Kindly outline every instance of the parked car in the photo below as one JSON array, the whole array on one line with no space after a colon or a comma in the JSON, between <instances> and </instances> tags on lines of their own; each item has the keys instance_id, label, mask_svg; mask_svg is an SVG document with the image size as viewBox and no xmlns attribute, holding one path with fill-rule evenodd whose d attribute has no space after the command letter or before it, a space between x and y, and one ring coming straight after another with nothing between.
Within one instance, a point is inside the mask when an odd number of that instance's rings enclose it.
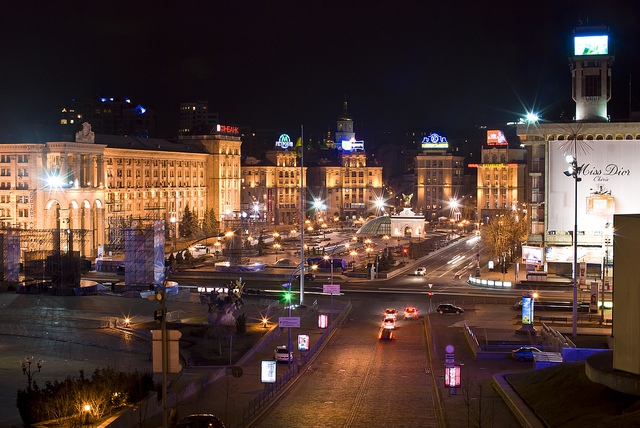
<instances>
[{"instance_id":1,"label":"parked car","mask_svg":"<svg viewBox=\"0 0 640 428\"><path fill-rule=\"evenodd\" d=\"M378 335L378 339L383 340L392 340L393 338L393 330L391 329L381 328Z\"/></svg>"},{"instance_id":2,"label":"parked car","mask_svg":"<svg viewBox=\"0 0 640 428\"><path fill-rule=\"evenodd\" d=\"M194 246L195 249L205 249L208 247L204 244L200 243L196 244Z\"/></svg>"},{"instance_id":3,"label":"parked car","mask_svg":"<svg viewBox=\"0 0 640 428\"><path fill-rule=\"evenodd\" d=\"M534 353L538 353L542 351L535 347L525 346L512 351L512 359L523 362L524 361L534 361Z\"/></svg>"},{"instance_id":4,"label":"parked car","mask_svg":"<svg viewBox=\"0 0 640 428\"><path fill-rule=\"evenodd\" d=\"M414 274L418 276L425 276L427 273L426 267L422 266L420 266L415 270Z\"/></svg>"},{"instance_id":5,"label":"parked car","mask_svg":"<svg viewBox=\"0 0 640 428\"><path fill-rule=\"evenodd\" d=\"M288 350L287 346L285 345L280 345L275 347L274 354L274 359L278 362L286 362L293 361L293 352Z\"/></svg>"},{"instance_id":6,"label":"parked car","mask_svg":"<svg viewBox=\"0 0 640 428\"><path fill-rule=\"evenodd\" d=\"M460 314L464 312L464 309L461 308L452 304L447 303L438 305L437 309L436 309L438 313L442 314L447 313Z\"/></svg>"},{"instance_id":7,"label":"parked car","mask_svg":"<svg viewBox=\"0 0 640 428\"><path fill-rule=\"evenodd\" d=\"M225 426L219 418L211 414L193 414L179 420L177 424L172 427L179 428L225 428Z\"/></svg>"},{"instance_id":8,"label":"parked car","mask_svg":"<svg viewBox=\"0 0 640 428\"><path fill-rule=\"evenodd\" d=\"M406 307L404 310L404 318L405 320L410 319L419 319L418 310L414 307Z\"/></svg>"},{"instance_id":9,"label":"parked car","mask_svg":"<svg viewBox=\"0 0 640 428\"><path fill-rule=\"evenodd\" d=\"M315 274L311 272L306 272L304 275L305 282L306 281L313 281L315 278ZM298 273L295 277L295 279L299 281L300 277L300 276Z\"/></svg>"}]
</instances>

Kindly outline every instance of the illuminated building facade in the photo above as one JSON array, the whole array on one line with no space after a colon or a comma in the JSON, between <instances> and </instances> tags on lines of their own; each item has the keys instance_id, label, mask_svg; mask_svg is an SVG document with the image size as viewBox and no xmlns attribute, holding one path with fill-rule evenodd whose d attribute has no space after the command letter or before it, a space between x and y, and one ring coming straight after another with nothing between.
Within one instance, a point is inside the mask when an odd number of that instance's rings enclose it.
<instances>
[{"instance_id":1,"label":"illuminated building facade","mask_svg":"<svg viewBox=\"0 0 640 428\"><path fill-rule=\"evenodd\" d=\"M82 131L76 133L76 142L59 142L8 144L0 144L0 222L4 228L79 230L85 231L80 254L89 257L96 257L99 248L109 241L110 230L120 221L140 219L165 219L168 225L172 219L179 221L187 205L201 220L207 210L212 209L222 219L240 211L240 138L232 127L210 135L189 137L176 142L161 140L95 134L87 123Z\"/></svg>"},{"instance_id":2,"label":"illuminated building facade","mask_svg":"<svg viewBox=\"0 0 640 428\"><path fill-rule=\"evenodd\" d=\"M301 173L302 173L302 189L306 188L306 168L302 171L298 162L298 158L290 138L287 134L282 134L273 149L267 152L264 160L248 158L242 166L242 183L241 204L242 210L248 213L251 217L260 219L270 224L299 224L300 203Z\"/></svg>"},{"instance_id":3,"label":"illuminated building facade","mask_svg":"<svg viewBox=\"0 0 640 428\"><path fill-rule=\"evenodd\" d=\"M350 152L342 151L339 165L322 165L310 167L308 173L310 201L316 199L324 201L326 216L352 219L376 214L376 203L382 196L383 187L382 178L382 167L376 166L368 166L365 151Z\"/></svg>"},{"instance_id":4,"label":"illuminated building facade","mask_svg":"<svg viewBox=\"0 0 640 428\"><path fill-rule=\"evenodd\" d=\"M462 156L455 156L447 151L448 145L446 138L436 134L432 134L423 138L422 145L422 152L416 156L415 167L415 183L414 208L425 216L426 221L433 222L444 216L449 218L460 217L459 205L466 204L465 197L468 201L469 192L465 185L464 166L466 159ZM451 206L455 201L455 209Z\"/></svg>"},{"instance_id":5,"label":"illuminated building facade","mask_svg":"<svg viewBox=\"0 0 640 428\"><path fill-rule=\"evenodd\" d=\"M510 148L507 143L503 145L495 145L482 148L481 155L482 162L476 165L470 165L470 167L477 167L477 202L478 220L487 223L492 216L499 215L505 212L505 210L522 209L526 199L525 192L526 150Z\"/></svg>"}]
</instances>

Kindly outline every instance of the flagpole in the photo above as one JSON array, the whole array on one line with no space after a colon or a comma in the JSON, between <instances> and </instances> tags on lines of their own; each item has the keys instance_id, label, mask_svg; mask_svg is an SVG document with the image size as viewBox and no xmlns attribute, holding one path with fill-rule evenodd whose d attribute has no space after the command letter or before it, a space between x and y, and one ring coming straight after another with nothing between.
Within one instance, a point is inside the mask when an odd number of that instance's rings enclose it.
<instances>
[{"instance_id":1,"label":"flagpole","mask_svg":"<svg viewBox=\"0 0 640 428\"><path fill-rule=\"evenodd\" d=\"M301 144L300 148L301 152L300 191L300 208L299 212L300 222L300 291L300 306L304 306L304 272L305 274L304 265L305 260L304 241L304 235L305 215L306 211L305 207L304 164L304 136L303 125L301 125Z\"/></svg>"}]
</instances>

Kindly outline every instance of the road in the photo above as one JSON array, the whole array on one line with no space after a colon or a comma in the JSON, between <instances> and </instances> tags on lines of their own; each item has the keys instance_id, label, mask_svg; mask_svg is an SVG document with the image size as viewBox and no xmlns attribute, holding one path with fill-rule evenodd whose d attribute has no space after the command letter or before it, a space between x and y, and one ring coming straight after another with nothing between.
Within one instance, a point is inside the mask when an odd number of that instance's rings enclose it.
<instances>
[{"instance_id":1,"label":"road","mask_svg":"<svg viewBox=\"0 0 640 428\"><path fill-rule=\"evenodd\" d=\"M377 336L382 312L385 307L401 308L408 304L416 304L422 313L426 313L429 303L420 295L392 295L382 298L376 294L360 293L354 301L354 307L349 318L315 361L283 397L274 404L253 427L266 428L276 426L301 427L359 427L382 426L407 427L437 427L436 410L439 401L446 414L446 426L487 426L516 427L520 426L504 403L490 386L493 372L524 370L528 367L509 360L475 360L465 341L462 331L462 320L472 322L487 317L487 310L469 311L460 316L431 314L427 323L432 333L432 366L428 362L423 320L400 320L394 341L378 341ZM450 344L455 347L456 362L462 363L462 387L454 393L444 387L444 347ZM498 308L502 318L513 317L513 313L505 304ZM433 367L433 378L427 371Z\"/></svg>"}]
</instances>

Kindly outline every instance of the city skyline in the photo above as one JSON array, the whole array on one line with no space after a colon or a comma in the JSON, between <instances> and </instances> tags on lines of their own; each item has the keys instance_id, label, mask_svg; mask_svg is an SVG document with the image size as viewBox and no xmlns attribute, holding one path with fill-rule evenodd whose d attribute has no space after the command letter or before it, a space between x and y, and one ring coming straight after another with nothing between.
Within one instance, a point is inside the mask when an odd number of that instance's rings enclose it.
<instances>
[{"instance_id":1,"label":"city skyline","mask_svg":"<svg viewBox=\"0 0 640 428\"><path fill-rule=\"evenodd\" d=\"M0 142L48 140L59 116L59 109L71 99L102 96L128 98L158 112L159 138L171 138L177 134L179 103L208 99L211 110L219 113L221 122L256 128L276 128L292 132L303 126L313 132L332 130L345 98L354 117L356 134L366 134L425 127L445 133L461 127L515 120L529 110L539 111L546 120L557 121L562 113L571 118L576 107L570 96L571 76L568 68L572 31L579 25L604 25L610 28L614 56L612 101L608 104L612 121L628 120L630 109L640 110L631 77L640 70L640 59L632 50L640 29L631 10L619 0L607 3L570 1L515 10L507 1L430 6L415 0L397 7L381 2L324 2L320 5L289 2L274 4L252 1L224 4L197 1L180 8L155 7L151 2L126 3L115 1L105 5L68 2L63 5L24 3L5 6L4 16L12 18L2 27L6 61L0 73Z\"/></svg>"}]
</instances>

